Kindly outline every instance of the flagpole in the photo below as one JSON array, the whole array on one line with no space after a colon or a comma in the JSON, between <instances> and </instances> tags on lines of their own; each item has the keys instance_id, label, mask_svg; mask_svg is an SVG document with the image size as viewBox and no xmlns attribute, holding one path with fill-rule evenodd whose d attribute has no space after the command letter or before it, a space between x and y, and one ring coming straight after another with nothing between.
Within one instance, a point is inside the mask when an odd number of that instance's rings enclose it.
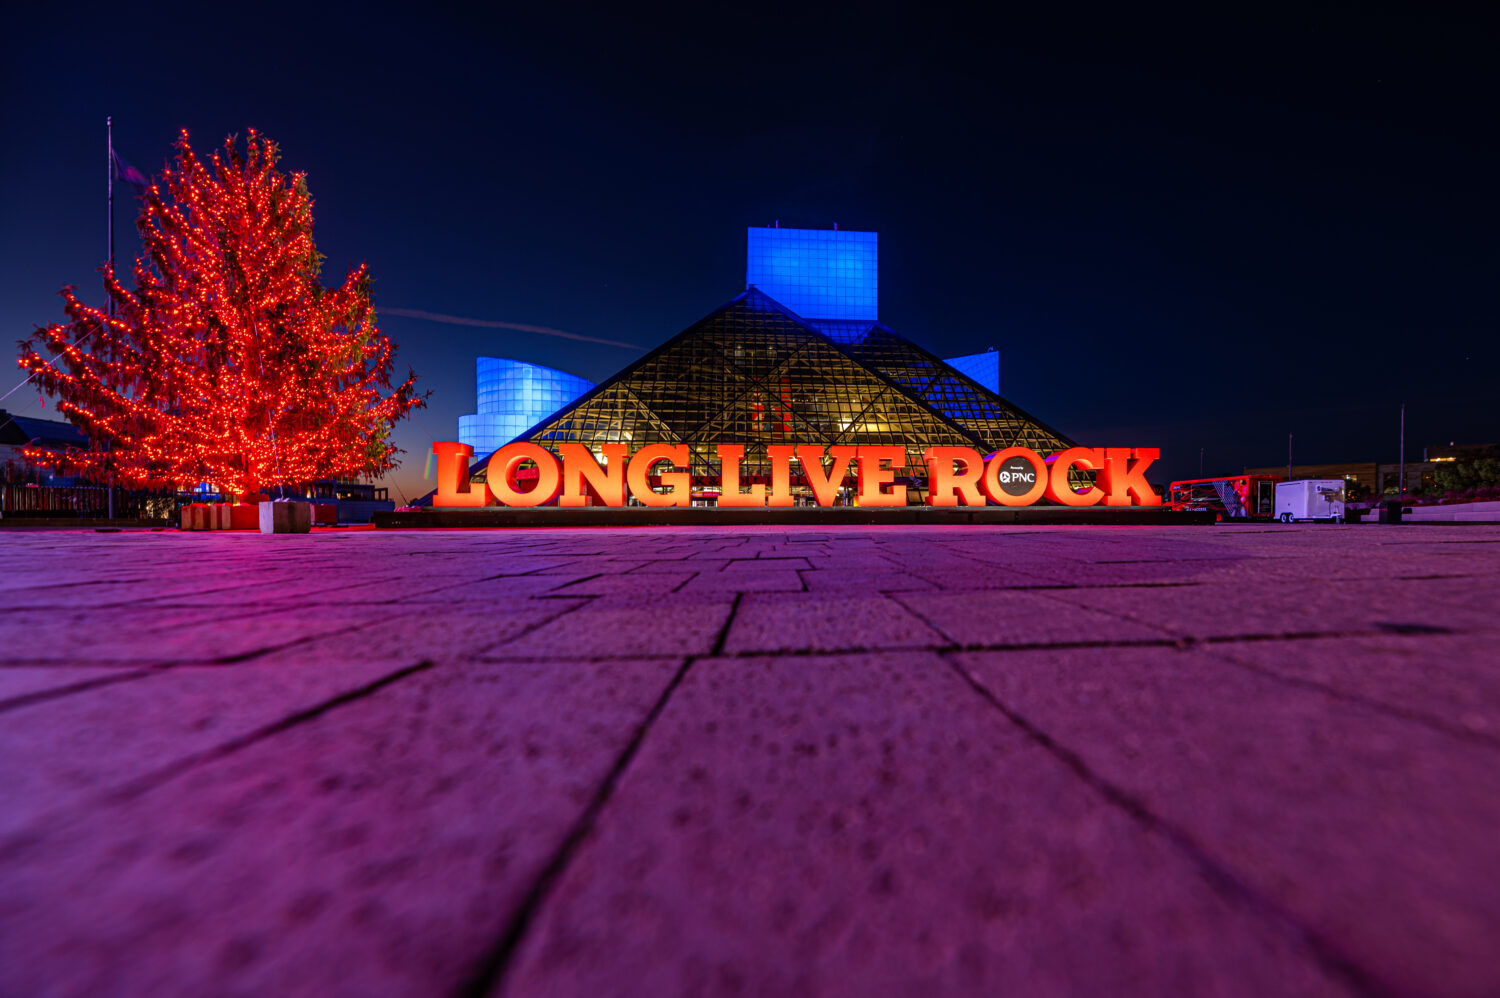
<instances>
[{"instance_id":1,"label":"flagpole","mask_svg":"<svg viewBox=\"0 0 1500 998\"><path fill-rule=\"evenodd\" d=\"M113 197L114 159L112 143L112 116L107 116L106 120L107 132L107 189L108 223L107 227L108 237L108 258L111 274L113 274L115 259L115 249L113 229ZM114 308L113 296L110 296L110 311L112 317Z\"/></svg>"},{"instance_id":2,"label":"flagpole","mask_svg":"<svg viewBox=\"0 0 1500 998\"><path fill-rule=\"evenodd\" d=\"M113 183L115 168L112 141L112 116L106 117L107 136L107 205L108 221L107 225L109 254L108 259L110 278L114 280L115 258L115 250L113 216ZM114 520L114 471L110 466L107 482L107 515L110 520ZM115 301L112 294L109 294L109 315L112 324L115 312Z\"/></svg>"}]
</instances>

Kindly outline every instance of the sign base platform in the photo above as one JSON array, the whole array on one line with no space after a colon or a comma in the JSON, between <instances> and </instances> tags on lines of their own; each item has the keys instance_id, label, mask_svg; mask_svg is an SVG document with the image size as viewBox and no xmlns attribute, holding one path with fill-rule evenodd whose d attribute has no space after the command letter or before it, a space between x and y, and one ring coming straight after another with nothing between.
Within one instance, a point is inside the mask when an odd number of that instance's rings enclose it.
<instances>
[{"instance_id":1,"label":"sign base platform","mask_svg":"<svg viewBox=\"0 0 1500 998\"><path fill-rule=\"evenodd\" d=\"M743 508L695 507L651 507L512 508L493 506L474 509L432 509L413 511L377 511L372 515L376 528L399 529L675 526L709 527L759 525L800 526L948 524L959 525L1137 525L1166 526L1214 524L1215 517L1212 511L1176 511L1161 507L1074 507L1052 506L1004 507L940 507L914 506L890 508L837 507Z\"/></svg>"}]
</instances>

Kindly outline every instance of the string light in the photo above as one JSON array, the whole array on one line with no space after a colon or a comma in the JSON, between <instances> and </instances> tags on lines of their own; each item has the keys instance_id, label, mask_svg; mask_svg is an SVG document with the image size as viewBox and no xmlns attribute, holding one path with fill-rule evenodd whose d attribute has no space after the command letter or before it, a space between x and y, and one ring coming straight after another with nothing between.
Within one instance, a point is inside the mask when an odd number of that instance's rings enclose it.
<instances>
[{"instance_id":1,"label":"string light","mask_svg":"<svg viewBox=\"0 0 1500 998\"><path fill-rule=\"evenodd\" d=\"M40 329L24 343L18 365L58 399L56 408L85 432L89 446L60 452L27 447L22 452L29 461L63 472L98 478L110 467L127 486L189 488L205 481L217 490L252 495L272 486L340 477L375 477L396 465L390 427L426 400L414 391L415 374L392 388L395 343L379 332L370 297L371 278L364 264L352 269L337 288L325 288L318 279L322 259L313 240L312 202L303 173L287 176L275 169L278 146L251 129L243 156L232 136L206 163L192 151L186 130L178 136L176 165L148 188L138 225L143 251L134 263L134 290L126 288L107 264L103 269L105 291L115 303L115 316L82 303L71 286L62 290L67 321Z\"/></svg>"}]
</instances>

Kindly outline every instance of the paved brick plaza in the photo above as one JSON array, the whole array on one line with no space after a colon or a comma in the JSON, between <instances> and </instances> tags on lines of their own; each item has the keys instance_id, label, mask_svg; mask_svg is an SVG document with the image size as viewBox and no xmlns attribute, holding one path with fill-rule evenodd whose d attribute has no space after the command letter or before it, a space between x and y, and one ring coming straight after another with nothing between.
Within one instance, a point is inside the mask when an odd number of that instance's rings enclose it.
<instances>
[{"instance_id":1,"label":"paved brick plaza","mask_svg":"<svg viewBox=\"0 0 1500 998\"><path fill-rule=\"evenodd\" d=\"M1365 526L1237 528L780 528L417 532L330 531L309 536L11 531L0 540L0 995L1094 995L1500 995L1500 526Z\"/></svg>"}]
</instances>

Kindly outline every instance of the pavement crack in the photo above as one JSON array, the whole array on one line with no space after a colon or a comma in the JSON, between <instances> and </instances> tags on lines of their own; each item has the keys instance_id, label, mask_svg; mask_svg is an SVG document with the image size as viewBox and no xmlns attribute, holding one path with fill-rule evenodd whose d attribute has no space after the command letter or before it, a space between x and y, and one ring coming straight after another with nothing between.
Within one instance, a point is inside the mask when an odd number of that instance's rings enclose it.
<instances>
[{"instance_id":1,"label":"pavement crack","mask_svg":"<svg viewBox=\"0 0 1500 998\"><path fill-rule=\"evenodd\" d=\"M482 998L499 992L503 986L505 977L524 938L569 865L592 831L602 811L612 798L616 788L656 721L698 658L690 657L684 660L616 760L586 807L533 883L498 939L468 978L453 993L455 998ZM728 633L728 620L719 641Z\"/></svg>"},{"instance_id":2,"label":"pavement crack","mask_svg":"<svg viewBox=\"0 0 1500 998\"><path fill-rule=\"evenodd\" d=\"M5 711L30 705L101 687L157 674L161 669L148 668L146 669L121 669L118 674L97 677L47 689L19 695L0 701L0 711Z\"/></svg>"},{"instance_id":3,"label":"pavement crack","mask_svg":"<svg viewBox=\"0 0 1500 998\"><path fill-rule=\"evenodd\" d=\"M897 596L887 593L886 598L901 607L921 621L936 633L946 638L951 647L959 647L961 643L956 640L953 635L920 611L913 608Z\"/></svg>"},{"instance_id":4,"label":"pavement crack","mask_svg":"<svg viewBox=\"0 0 1500 998\"><path fill-rule=\"evenodd\" d=\"M680 591L687 585L694 580L698 578L701 573L695 570L679 583L668 591L669 594L674 594Z\"/></svg>"},{"instance_id":5,"label":"pavement crack","mask_svg":"<svg viewBox=\"0 0 1500 998\"><path fill-rule=\"evenodd\" d=\"M1203 652L1228 665L1294 688L1311 691L1429 728L1442 734L1491 749L1500 748L1500 737L1453 724L1438 716L1372 698L1313 679L1285 674L1254 663L1233 658L1225 652L1206 646Z\"/></svg>"},{"instance_id":6,"label":"pavement crack","mask_svg":"<svg viewBox=\"0 0 1500 998\"><path fill-rule=\"evenodd\" d=\"M276 645L259 648L249 651L207 659L203 664L218 666L236 664L327 638L347 635L376 626L379 621L361 623L331 631L306 634L292 640Z\"/></svg>"},{"instance_id":7,"label":"pavement crack","mask_svg":"<svg viewBox=\"0 0 1500 998\"><path fill-rule=\"evenodd\" d=\"M744 595L743 593L737 593L732 601L729 612L724 623L717 636L708 656L713 657L721 655L731 628L736 617Z\"/></svg>"},{"instance_id":8,"label":"pavement crack","mask_svg":"<svg viewBox=\"0 0 1500 998\"><path fill-rule=\"evenodd\" d=\"M482 647L470 653L470 658L483 660L492 649L511 644L526 636L591 603L596 597L565 597L569 600L578 599L578 604L567 606L541 619L531 622L515 633L500 641ZM533 601L541 599L558 599L560 603L565 598L550 596L532 597Z\"/></svg>"},{"instance_id":9,"label":"pavement crack","mask_svg":"<svg viewBox=\"0 0 1500 998\"><path fill-rule=\"evenodd\" d=\"M1085 784L1148 831L1159 835L1190 860L1217 891L1297 937L1319 966L1360 994L1372 998L1393 998L1394 994L1320 932L1302 921L1281 904L1254 887L1207 850L1187 830L1152 810L1146 802L1094 770L1078 753L1061 744L1039 726L1005 702L969 670L945 652L945 661L967 685L1034 743L1076 774Z\"/></svg>"},{"instance_id":10,"label":"pavement crack","mask_svg":"<svg viewBox=\"0 0 1500 998\"><path fill-rule=\"evenodd\" d=\"M401 668L369 683L344 692L211 748L185 757L140 777L123 787L108 794L109 799L119 801L137 797L194 768L225 757L322 715L338 707L364 698L410 675L434 667L431 661L423 661L414 665Z\"/></svg>"},{"instance_id":11,"label":"pavement crack","mask_svg":"<svg viewBox=\"0 0 1500 998\"><path fill-rule=\"evenodd\" d=\"M565 592L568 588L586 583L602 577L607 573L600 572L575 579L554 588L548 591L547 595L552 595L565 596L570 594Z\"/></svg>"},{"instance_id":12,"label":"pavement crack","mask_svg":"<svg viewBox=\"0 0 1500 998\"><path fill-rule=\"evenodd\" d=\"M1379 631L1403 635L1443 635L1455 633L1450 629L1445 627L1419 623L1403 622L1376 622L1375 626Z\"/></svg>"}]
</instances>

